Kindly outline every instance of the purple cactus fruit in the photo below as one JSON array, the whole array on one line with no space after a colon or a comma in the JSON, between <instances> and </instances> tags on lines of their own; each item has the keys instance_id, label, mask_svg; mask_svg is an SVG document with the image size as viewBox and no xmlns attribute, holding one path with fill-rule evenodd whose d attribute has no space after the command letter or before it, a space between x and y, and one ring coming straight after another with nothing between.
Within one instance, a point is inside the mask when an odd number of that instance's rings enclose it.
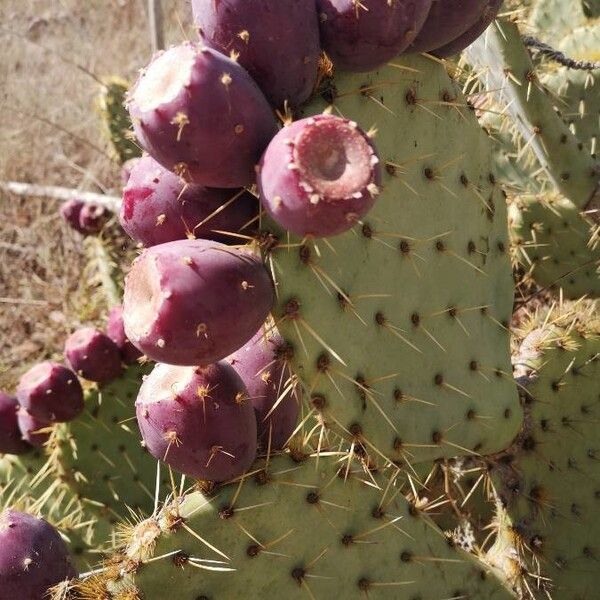
<instances>
[{"instance_id":1,"label":"purple cactus fruit","mask_svg":"<svg viewBox=\"0 0 600 600\"><path fill-rule=\"evenodd\" d=\"M408 50L414 52L429 52L449 43L460 36L476 23L489 3L489 0L434 0L426 20L417 37Z\"/></svg>"},{"instance_id":2,"label":"purple cactus fruit","mask_svg":"<svg viewBox=\"0 0 600 600\"><path fill-rule=\"evenodd\" d=\"M235 52L238 56L238 62L249 72L273 106L282 108L286 99L293 108L299 106L310 97L317 79L320 49L319 38L319 25L315 0L232 0L218 2L202 0L192 0L194 19L204 44L226 55Z\"/></svg>"},{"instance_id":3,"label":"purple cactus fruit","mask_svg":"<svg viewBox=\"0 0 600 600\"><path fill-rule=\"evenodd\" d=\"M150 248L136 259L125 283L123 314L127 336L143 352L151 359L173 365L204 366L224 358L246 343L263 323L273 305L274 293L272 282L259 257L249 251L241 250L206 240L179 240Z\"/></svg>"},{"instance_id":4,"label":"purple cactus fruit","mask_svg":"<svg viewBox=\"0 0 600 600\"><path fill-rule=\"evenodd\" d=\"M10 454L17 455L22 454L30 450L31 446L23 441L21 432L18 425L17 412L19 406L16 398L0 391L0 454Z\"/></svg>"},{"instance_id":5,"label":"purple cactus fruit","mask_svg":"<svg viewBox=\"0 0 600 600\"><path fill-rule=\"evenodd\" d=\"M18 424L22 439L34 447L43 447L50 438L52 423L43 419L39 419L30 414L24 407L19 407L17 414Z\"/></svg>"},{"instance_id":6,"label":"purple cactus fruit","mask_svg":"<svg viewBox=\"0 0 600 600\"><path fill-rule=\"evenodd\" d=\"M65 356L70 367L78 374L85 379L100 383L106 383L120 376L122 369L121 358L119 349L109 337L97 329L86 327L76 331L65 341Z\"/></svg>"},{"instance_id":7,"label":"purple cactus fruit","mask_svg":"<svg viewBox=\"0 0 600 600\"><path fill-rule=\"evenodd\" d=\"M123 362L128 365L135 364L143 355L129 340L126 335L124 327L122 306L119 305L112 308L109 313L106 329L107 336L113 341L120 351Z\"/></svg>"},{"instance_id":8,"label":"purple cactus fruit","mask_svg":"<svg viewBox=\"0 0 600 600\"><path fill-rule=\"evenodd\" d=\"M477 21L471 27L458 37L447 44L432 51L432 54L441 58L445 58L461 52L479 37L495 19L502 5L502 0L489 0L484 8Z\"/></svg>"},{"instance_id":9,"label":"purple cactus fruit","mask_svg":"<svg viewBox=\"0 0 600 600\"><path fill-rule=\"evenodd\" d=\"M139 157L135 157L128 160L122 165L121 170L121 179L123 186L126 186L129 180L132 171L135 166L140 159Z\"/></svg>"},{"instance_id":10,"label":"purple cactus fruit","mask_svg":"<svg viewBox=\"0 0 600 600\"><path fill-rule=\"evenodd\" d=\"M48 422L67 422L76 418L84 410L84 402L83 391L77 376L69 369L59 364L51 362L43 362L33 367L21 377L16 393L19 404L29 412L33 417Z\"/></svg>"},{"instance_id":11,"label":"purple cactus fruit","mask_svg":"<svg viewBox=\"0 0 600 600\"><path fill-rule=\"evenodd\" d=\"M277 331L266 332L262 329L243 347L225 359L236 371L245 385L256 414L259 443L263 449L281 450L296 428L300 405L300 389L292 380L292 373L286 361L287 346Z\"/></svg>"},{"instance_id":12,"label":"purple cactus fruit","mask_svg":"<svg viewBox=\"0 0 600 600\"><path fill-rule=\"evenodd\" d=\"M79 217L79 222L80 228L84 233L91 234L95 234L100 232L110 218L110 214L104 206L93 203L85 203L80 212Z\"/></svg>"},{"instance_id":13,"label":"purple cactus fruit","mask_svg":"<svg viewBox=\"0 0 600 600\"><path fill-rule=\"evenodd\" d=\"M425 21L431 6L431 0L317 0L320 22L321 42L324 49L337 67L344 70L363 72L373 70L383 65L406 49L415 39Z\"/></svg>"},{"instance_id":14,"label":"purple cactus fruit","mask_svg":"<svg viewBox=\"0 0 600 600\"><path fill-rule=\"evenodd\" d=\"M120 221L123 228L130 237L148 247L180 239L201 238L224 242L239 243L240 239L233 234L239 233L252 234L251 226L256 224L258 213L258 203L252 194L242 190L206 188L193 184L187 184L178 176L167 170L148 155L138 160L132 171L128 183L124 190L120 214ZM216 232L231 232L231 235Z\"/></svg>"},{"instance_id":15,"label":"purple cactus fruit","mask_svg":"<svg viewBox=\"0 0 600 600\"><path fill-rule=\"evenodd\" d=\"M204 368L194 367L178 367L162 364L157 365L141 386L136 403L137 420L146 448L156 458L165 462L178 471L198 479L221 482L240 476L250 467L256 456L257 432L254 411L243 382L233 369L223 361Z\"/></svg>"},{"instance_id":16,"label":"purple cactus fruit","mask_svg":"<svg viewBox=\"0 0 600 600\"><path fill-rule=\"evenodd\" d=\"M240 65L214 50L188 42L157 55L140 77L129 97L128 104L135 132L140 143L157 161L189 182L207 187L226 188L244 187L254 181L255 173L254 168L267 144L277 131L275 117L268 102L254 81Z\"/></svg>"},{"instance_id":17,"label":"purple cactus fruit","mask_svg":"<svg viewBox=\"0 0 600 600\"><path fill-rule=\"evenodd\" d=\"M79 200L74 199L62 203L60 207L60 214L69 227L81 234L87 233L82 228L80 224L80 216L84 203Z\"/></svg>"},{"instance_id":18,"label":"purple cactus fruit","mask_svg":"<svg viewBox=\"0 0 600 600\"><path fill-rule=\"evenodd\" d=\"M320 115L295 122L285 128L276 136L267 149L260 164L258 179L261 202L272 218L285 228L298 235L321 237L339 234L353 227L372 207L378 194L381 176L378 156L368 136L353 122L332 115Z\"/></svg>"},{"instance_id":19,"label":"purple cactus fruit","mask_svg":"<svg viewBox=\"0 0 600 600\"><path fill-rule=\"evenodd\" d=\"M34 516L12 510L5 510L0 516L0 600L41 600L49 597L49 589L61 582L78 576L72 562L68 550L59 533L47 522Z\"/></svg>"}]
</instances>

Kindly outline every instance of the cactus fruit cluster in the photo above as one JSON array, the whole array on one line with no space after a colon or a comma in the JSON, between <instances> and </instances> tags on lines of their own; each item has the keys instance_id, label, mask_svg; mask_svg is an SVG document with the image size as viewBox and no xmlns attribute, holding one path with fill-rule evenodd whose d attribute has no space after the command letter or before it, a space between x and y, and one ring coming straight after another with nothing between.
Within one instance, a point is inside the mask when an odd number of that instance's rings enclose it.
<instances>
[{"instance_id":1,"label":"cactus fruit cluster","mask_svg":"<svg viewBox=\"0 0 600 600\"><path fill-rule=\"evenodd\" d=\"M130 89L120 82L107 83L104 105L124 174L119 223L140 250L125 278L122 303L109 276L101 278L112 301L105 330L83 326L66 339L63 365L49 360L24 373L14 393L0 396L0 600L161 600L280 599L588 599L598 590L598 442L596 406L600 392L600 330L597 311L600 172L596 161L597 101L594 91L595 3L568 12L562 0L531 2L517 15L564 38L559 50L523 37L515 22L498 19L499 0L193 0L190 21L199 37L156 54ZM94 207L70 202L61 210L66 221L84 234L100 230ZM139 157L128 131L133 131L144 154ZM448 58L470 46L458 63Z\"/></svg>"}]
</instances>

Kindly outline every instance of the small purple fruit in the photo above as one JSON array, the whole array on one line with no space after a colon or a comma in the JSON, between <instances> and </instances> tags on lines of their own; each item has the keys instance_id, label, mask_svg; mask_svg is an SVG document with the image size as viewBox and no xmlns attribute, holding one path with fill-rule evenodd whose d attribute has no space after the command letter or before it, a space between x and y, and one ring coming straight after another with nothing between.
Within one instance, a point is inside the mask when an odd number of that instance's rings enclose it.
<instances>
[{"instance_id":1,"label":"small purple fruit","mask_svg":"<svg viewBox=\"0 0 600 600\"><path fill-rule=\"evenodd\" d=\"M332 115L320 115L295 122L285 128L276 136L267 149L260 164L258 179L261 202L273 219L283 227L300 236L324 237L339 234L353 227L372 207L378 194L381 177L379 159L370 139L354 122Z\"/></svg>"},{"instance_id":2,"label":"small purple fruit","mask_svg":"<svg viewBox=\"0 0 600 600\"><path fill-rule=\"evenodd\" d=\"M126 333L132 343L151 359L173 365L204 366L223 359L248 341L263 323L272 307L274 299L273 284L260 258L249 251L241 250L206 240L179 240L148 249L135 260L125 282L123 313Z\"/></svg>"},{"instance_id":3,"label":"small purple fruit","mask_svg":"<svg viewBox=\"0 0 600 600\"><path fill-rule=\"evenodd\" d=\"M30 515L11 510L5 510L0 516L0 600L41 600L48 597L49 589L61 582L76 577L77 573L65 544L57 531L47 522Z\"/></svg>"},{"instance_id":4,"label":"small purple fruit","mask_svg":"<svg viewBox=\"0 0 600 600\"><path fill-rule=\"evenodd\" d=\"M277 131L274 115L266 99L254 81L240 65L212 49L188 42L158 54L141 75L130 95L128 105L136 135L140 143L157 161L189 182L207 187L228 188L243 187L254 182L255 166L268 143Z\"/></svg>"},{"instance_id":5,"label":"small purple fruit","mask_svg":"<svg viewBox=\"0 0 600 600\"><path fill-rule=\"evenodd\" d=\"M111 216L105 207L101 205L93 203L86 203L81 209L79 216L79 222L80 228L84 233L91 234L95 234L100 232L108 221Z\"/></svg>"},{"instance_id":6,"label":"small purple fruit","mask_svg":"<svg viewBox=\"0 0 600 600\"><path fill-rule=\"evenodd\" d=\"M319 14L322 46L337 67L344 70L363 72L374 70L388 62L408 47L415 39L425 21L431 7L432 0L317 0Z\"/></svg>"},{"instance_id":7,"label":"small purple fruit","mask_svg":"<svg viewBox=\"0 0 600 600\"><path fill-rule=\"evenodd\" d=\"M263 449L281 450L296 428L300 405L300 388L292 380L292 373L286 361L287 346L277 331L266 332L262 329L242 348L225 359L236 371L245 385L256 414L259 443Z\"/></svg>"},{"instance_id":8,"label":"small purple fruit","mask_svg":"<svg viewBox=\"0 0 600 600\"><path fill-rule=\"evenodd\" d=\"M238 56L238 61L252 76L272 105L281 109L286 99L293 108L299 106L310 97L317 79L320 49L319 38L319 25L315 0L232 0L218 2L202 0L192 0L193 15L202 41L208 46L226 55L235 52Z\"/></svg>"},{"instance_id":9,"label":"small purple fruit","mask_svg":"<svg viewBox=\"0 0 600 600\"><path fill-rule=\"evenodd\" d=\"M19 406L16 398L0 391L0 454L10 454L17 455L25 453L31 449L31 446L23 441L21 432L18 425L17 414Z\"/></svg>"},{"instance_id":10,"label":"small purple fruit","mask_svg":"<svg viewBox=\"0 0 600 600\"><path fill-rule=\"evenodd\" d=\"M106 383L120 376L122 369L121 359L119 349L111 339L99 330L87 326L76 331L65 341L65 355L68 363L75 372L85 379L100 383Z\"/></svg>"},{"instance_id":11,"label":"small purple fruit","mask_svg":"<svg viewBox=\"0 0 600 600\"><path fill-rule=\"evenodd\" d=\"M84 400L82 387L75 373L60 364L49 362L44 362L33 367L21 377L16 393L19 404L36 418L47 422L67 422L76 418L84 410Z\"/></svg>"},{"instance_id":12,"label":"small purple fruit","mask_svg":"<svg viewBox=\"0 0 600 600\"><path fill-rule=\"evenodd\" d=\"M146 448L156 458L165 462L178 471L194 478L219 482L228 480L243 474L251 465L256 456L256 420L252 406L242 380L230 366L223 361L204 368L194 367L178 367L162 364L157 365L141 386L136 403L137 420Z\"/></svg>"},{"instance_id":13,"label":"small purple fruit","mask_svg":"<svg viewBox=\"0 0 600 600\"><path fill-rule=\"evenodd\" d=\"M143 355L129 340L126 335L124 328L123 315L123 310L121 305L112 308L109 313L106 330L107 336L113 341L120 351L123 362L128 365L135 364Z\"/></svg>"},{"instance_id":14,"label":"small purple fruit","mask_svg":"<svg viewBox=\"0 0 600 600\"><path fill-rule=\"evenodd\" d=\"M81 228L80 221L80 216L84 203L79 200L74 199L62 203L60 207L60 213L67 225L79 233L83 234L86 232Z\"/></svg>"},{"instance_id":15,"label":"small purple fruit","mask_svg":"<svg viewBox=\"0 0 600 600\"><path fill-rule=\"evenodd\" d=\"M430 52L451 42L460 36L476 23L488 5L490 0L433 0L432 6L426 20L417 37L409 48L409 52Z\"/></svg>"},{"instance_id":16,"label":"small purple fruit","mask_svg":"<svg viewBox=\"0 0 600 600\"><path fill-rule=\"evenodd\" d=\"M470 28L458 37L447 44L432 51L432 54L441 58L449 57L461 52L476 40L488 27L495 19L502 5L502 0L489 0L486 5L479 18Z\"/></svg>"},{"instance_id":17,"label":"small purple fruit","mask_svg":"<svg viewBox=\"0 0 600 600\"><path fill-rule=\"evenodd\" d=\"M48 421L36 418L27 411L24 407L19 407L17 414L18 424L21 434L22 439L34 447L43 447L50 438L52 423Z\"/></svg>"},{"instance_id":18,"label":"small purple fruit","mask_svg":"<svg viewBox=\"0 0 600 600\"><path fill-rule=\"evenodd\" d=\"M130 237L148 247L180 239L193 238L211 239L217 241L239 243L239 237L216 232L238 233L246 226L253 225L258 215L258 201L248 192L241 190L206 188L193 184L188 184L175 174L167 170L148 155L138 160L132 171L128 183L124 190L120 214L120 221L123 228Z\"/></svg>"}]
</instances>

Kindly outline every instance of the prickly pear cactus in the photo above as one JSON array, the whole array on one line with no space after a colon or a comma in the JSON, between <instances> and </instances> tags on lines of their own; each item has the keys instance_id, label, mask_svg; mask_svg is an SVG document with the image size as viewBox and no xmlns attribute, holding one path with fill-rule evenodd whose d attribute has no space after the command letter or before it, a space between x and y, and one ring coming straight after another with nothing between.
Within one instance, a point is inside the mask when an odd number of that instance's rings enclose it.
<instances>
[{"instance_id":1,"label":"prickly pear cactus","mask_svg":"<svg viewBox=\"0 0 600 600\"><path fill-rule=\"evenodd\" d=\"M488 560L505 571L511 584L521 594L534 589L533 597L558 599L593 598L597 592L598 581L596 565L600 532L597 515L600 500L598 455L600 448L596 411L600 377L600 343L598 323L589 312L574 318L548 318L541 328L533 331L524 341L515 366L525 393L526 425L516 445L492 470L492 479L499 497L498 540L488 553Z\"/></svg>"},{"instance_id":2,"label":"prickly pear cactus","mask_svg":"<svg viewBox=\"0 0 600 600\"><path fill-rule=\"evenodd\" d=\"M600 2L596 0L576 0L567 3L562 0L537 0L533 5L528 21L528 27L535 32L541 34L548 40L558 41L578 27L587 25L600 16Z\"/></svg>"},{"instance_id":3,"label":"prickly pear cactus","mask_svg":"<svg viewBox=\"0 0 600 600\"><path fill-rule=\"evenodd\" d=\"M121 377L99 388L91 388L86 395L86 407L84 413L74 422L58 427L55 440L50 449L51 461L56 472L78 495L84 504L106 516L128 517L128 508L148 512L153 509L156 490L157 463L141 445L135 417L134 403L144 374L149 371L148 367L136 365L128 368Z\"/></svg>"},{"instance_id":4,"label":"prickly pear cactus","mask_svg":"<svg viewBox=\"0 0 600 600\"><path fill-rule=\"evenodd\" d=\"M403 476L391 471L389 481L381 474L367 473L348 456L312 456L300 464L287 457L273 457L266 469L260 467L246 478L215 490L208 496L197 492L172 500L158 514L127 531L127 543L114 566L86 583L90 592L101 598L110 589L117 597L150 600L163 598L166 585L183 600L245 597L250 589L254 598L363 598L367 595L388 599L471 597L502 599L511 597L510 593L475 560L451 547L429 518L407 502L399 491L405 483Z\"/></svg>"},{"instance_id":5,"label":"prickly pear cactus","mask_svg":"<svg viewBox=\"0 0 600 600\"><path fill-rule=\"evenodd\" d=\"M97 100L98 110L101 116L106 136L110 142L116 159L122 164L131 159L141 156L141 150L133 140L131 120L124 104L129 85L125 80L119 77L113 76L104 79L102 88Z\"/></svg>"},{"instance_id":6,"label":"prickly pear cactus","mask_svg":"<svg viewBox=\"0 0 600 600\"><path fill-rule=\"evenodd\" d=\"M294 347L294 366L306 389L309 402L306 419L314 417L363 448L374 460L378 457L415 462L460 454L492 453L508 444L520 426L521 412L511 375L507 324L510 319L513 290L508 249L505 201L491 169L490 146L459 91L439 64L423 57L405 57L374 73L357 75L339 74L329 85L324 99L313 102L304 114L317 114L326 109L355 121L366 131L372 130L385 174L380 197L366 219L348 233L324 241L282 237L268 258L277 282L278 302L275 313L278 326ZM487 435L490 424L497 435Z\"/></svg>"}]
</instances>

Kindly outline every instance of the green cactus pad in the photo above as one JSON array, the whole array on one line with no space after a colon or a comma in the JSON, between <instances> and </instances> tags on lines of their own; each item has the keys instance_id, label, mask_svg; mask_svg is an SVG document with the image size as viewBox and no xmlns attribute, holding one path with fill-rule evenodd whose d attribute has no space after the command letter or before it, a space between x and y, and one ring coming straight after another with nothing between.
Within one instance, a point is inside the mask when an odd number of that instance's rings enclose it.
<instances>
[{"instance_id":1,"label":"green cactus pad","mask_svg":"<svg viewBox=\"0 0 600 600\"><path fill-rule=\"evenodd\" d=\"M129 516L128 509L141 510L148 514L153 510L156 484L157 463L142 446L136 420L134 403L144 374L149 371L149 366L135 366L128 368L120 378L99 388L93 387L86 394L86 406L84 414L74 422L58 427L56 445L51 456L59 474L87 504L99 510L101 514L113 516Z\"/></svg>"},{"instance_id":2,"label":"green cactus pad","mask_svg":"<svg viewBox=\"0 0 600 600\"><path fill-rule=\"evenodd\" d=\"M567 2L563 0L537 0L533 6L528 21L528 28L544 38L547 42L560 40L575 29L588 24L600 16L600 0L571 0Z\"/></svg>"},{"instance_id":3,"label":"green cactus pad","mask_svg":"<svg viewBox=\"0 0 600 600\"><path fill-rule=\"evenodd\" d=\"M97 581L97 593L107 587L128 598L163 599L167 588L179 600L247 598L251 600L285 599L372 598L406 600L420 598L511 598L510 593L474 559L452 548L434 524L403 498L398 477L390 482L379 475L365 473L361 467L340 457L323 455L298 465L285 456L272 458L268 471L261 471L246 480L216 489L210 498L196 492L167 506L157 517L143 522L131 531L129 544L116 565L131 574L123 579L115 577L115 570Z\"/></svg>"},{"instance_id":4,"label":"green cactus pad","mask_svg":"<svg viewBox=\"0 0 600 600\"><path fill-rule=\"evenodd\" d=\"M377 129L375 141L384 170L383 191L365 221L346 234L326 240L298 240L283 234L269 258L277 284L278 305L274 311L278 326L294 348L293 366L304 384L309 411L326 425L364 448L370 456L417 462L445 456L494 452L508 444L520 427L521 413L511 373L507 325L511 314L513 287L508 249L506 205L491 169L490 143L455 85L438 62L414 55L371 74L351 75L341 74L327 87L326 99L316 101L306 110L310 115L324 111L332 100L332 112L356 121L364 130Z\"/></svg>"},{"instance_id":5,"label":"green cactus pad","mask_svg":"<svg viewBox=\"0 0 600 600\"><path fill-rule=\"evenodd\" d=\"M526 339L516 366L527 389L527 426L509 455L510 460L503 460L491 473L503 505L499 520L500 536L488 556L492 564L502 567L517 590L526 591L524 573L541 574L542 580L534 576L527 584L536 590L535 598L547 598L546 589L554 600L581 600L596 597L598 592L598 558L600 554L600 522L597 517L600 506L600 436L598 426L598 403L600 391L600 340L589 323L590 315L585 315L580 322L559 327L549 325L532 333Z\"/></svg>"},{"instance_id":6,"label":"green cactus pad","mask_svg":"<svg viewBox=\"0 0 600 600\"><path fill-rule=\"evenodd\" d=\"M141 150L135 143L131 134L132 130L131 120L124 104L129 85L126 81L119 77L108 77L103 80L103 85L97 100L97 104L103 123L103 128L108 139L111 143L116 159L122 164L128 160L142 156Z\"/></svg>"}]
</instances>

